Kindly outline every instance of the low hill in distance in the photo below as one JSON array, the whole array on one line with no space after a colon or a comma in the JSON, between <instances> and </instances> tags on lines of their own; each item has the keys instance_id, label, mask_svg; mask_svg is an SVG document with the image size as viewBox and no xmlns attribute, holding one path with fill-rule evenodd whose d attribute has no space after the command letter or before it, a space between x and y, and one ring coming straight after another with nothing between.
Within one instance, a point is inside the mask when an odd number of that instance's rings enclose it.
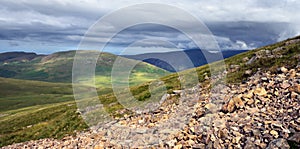
<instances>
[{"instance_id":1,"label":"low hill in distance","mask_svg":"<svg viewBox=\"0 0 300 149\"><path fill-rule=\"evenodd\" d=\"M0 54L0 77L20 79L29 80L33 80L51 82L59 82L72 83L72 70L74 58L76 51L66 51L64 52L60 52L49 55L37 55L34 53L14 52L8 53L4 53ZM116 58L121 58L127 61L133 61L131 60L108 53L101 53L101 58L98 59L96 67L96 83L98 87L110 88L111 73L112 67ZM137 66L132 70L131 81L131 85L135 85L156 79L170 73L164 70L143 62L138 62ZM81 52L95 52L95 54L100 54L95 51L78 51Z\"/></svg>"}]
</instances>

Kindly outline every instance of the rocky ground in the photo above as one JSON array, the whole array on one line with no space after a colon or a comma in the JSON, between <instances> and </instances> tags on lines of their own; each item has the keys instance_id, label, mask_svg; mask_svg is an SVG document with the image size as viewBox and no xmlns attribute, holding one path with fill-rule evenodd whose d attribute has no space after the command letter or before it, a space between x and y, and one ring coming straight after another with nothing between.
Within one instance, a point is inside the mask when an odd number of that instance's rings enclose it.
<instances>
[{"instance_id":1,"label":"rocky ground","mask_svg":"<svg viewBox=\"0 0 300 149\"><path fill-rule=\"evenodd\" d=\"M135 147L172 148L245 148L249 149L258 148L299 148L300 136L300 67L289 70L283 67L278 69L278 73L272 74L269 72L258 72L250 78L247 82L237 85L217 86L213 88L211 92L207 92L207 86L203 86L199 85L191 89L183 91L176 91L176 94L180 94L185 100L181 103L166 100L162 107L152 112L132 116L128 116L110 123L109 129L100 128L85 132L78 133L77 136L68 136L61 140L51 139L44 139L15 144L2 148L102 148L106 147L110 148ZM187 116L190 120L186 120L183 116ZM176 95L172 94L167 97L169 98ZM179 127L172 129L174 125ZM197 99L196 104L193 99ZM186 107L181 110L180 107ZM160 130L158 133L154 130Z\"/></svg>"},{"instance_id":2,"label":"rocky ground","mask_svg":"<svg viewBox=\"0 0 300 149\"><path fill-rule=\"evenodd\" d=\"M252 70L244 71L245 75L251 75L248 80L240 84L222 85L215 85L211 86L210 81L213 84L218 81L214 78L207 78L207 81L196 86L190 89L182 90L177 90L172 94L167 94L163 97L165 100L161 107L153 111L135 115L125 115L124 118L119 118L105 125L94 127L89 132L81 132L74 136L69 136L60 140L54 139L43 139L10 145L2 148L101 148L178 148L215 148L219 149L228 148L237 148L254 149L258 148L277 149L300 148L300 64L291 70L281 66L276 72L263 71L259 70L253 75ZM280 57L280 55L273 54L283 49L278 48L273 51L261 51L251 58L244 58L245 63L250 64L262 57L259 55L266 55L269 57ZM229 72L234 72L240 66L230 66ZM177 96L181 96L178 100L174 100Z\"/></svg>"}]
</instances>

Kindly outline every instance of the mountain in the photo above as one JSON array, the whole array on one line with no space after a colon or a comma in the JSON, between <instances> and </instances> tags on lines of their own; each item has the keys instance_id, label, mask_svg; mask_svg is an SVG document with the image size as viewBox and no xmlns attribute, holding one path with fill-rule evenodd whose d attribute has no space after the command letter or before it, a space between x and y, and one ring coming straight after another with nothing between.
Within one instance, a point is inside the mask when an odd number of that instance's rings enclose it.
<instances>
[{"instance_id":1,"label":"mountain","mask_svg":"<svg viewBox=\"0 0 300 149\"><path fill-rule=\"evenodd\" d=\"M103 134L108 134L127 137L128 141L122 141L128 145L133 143L158 147L181 148L229 148L299 148L299 107L300 87L299 83L300 71L300 36L293 38L236 55L224 60L227 67L222 75L226 75L226 80L215 80L219 77L211 77L209 64L195 68L200 80L197 85L182 91L177 72L160 78L166 87L167 91L165 102L155 111L134 115L126 110L110 90L104 94L99 94L99 99L106 111L112 115L116 122L109 124L118 126L125 125L122 129L131 128L135 132L122 131L120 135L118 129L114 129L113 133L105 131L105 127L98 134L97 130L89 130L78 111L75 102L68 98L72 91L69 83L56 83L0 78L0 99L1 105L4 110L0 111L0 147L8 148L43 147L56 148L72 148L76 146L80 148L90 148L92 143L97 148L113 147L120 148L119 142L108 141ZM184 128L179 130L168 137L170 140L164 142L158 141L150 137L165 134L169 134L173 131L168 127L163 133L148 131L148 128L155 127L169 119L171 124L178 125L183 124ZM148 82L140 85L131 87L132 94L140 101L149 99L152 95L148 90L152 83ZM140 134L152 139L139 140L139 138L128 138L129 134ZM191 70L186 70L179 73L184 76L189 76ZM192 102L179 107L183 103L178 102L180 96L184 98L181 102ZM190 121L186 122L186 113L191 115ZM31 98L31 94L35 98L42 96L37 101ZM44 100L49 103L54 99L55 103L43 104ZM226 84L218 86L216 82L223 82ZM92 114L93 108L87 107ZM51 98L42 98L49 94ZM172 116L179 116L179 120L176 119ZM218 65L219 61L210 65ZM191 99L199 99L199 103ZM37 105L31 103L39 101ZM67 99L63 98L65 94ZM21 102L21 106L17 105ZM194 111L190 111L191 107Z\"/></svg>"},{"instance_id":2,"label":"mountain","mask_svg":"<svg viewBox=\"0 0 300 149\"><path fill-rule=\"evenodd\" d=\"M0 53L0 62L4 63L7 62L21 62L30 61L38 57L42 57L44 55L38 55L35 53L18 52L7 52L5 53Z\"/></svg>"},{"instance_id":3,"label":"mountain","mask_svg":"<svg viewBox=\"0 0 300 149\"><path fill-rule=\"evenodd\" d=\"M156 53L150 53L135 55L125 55L123 56L132 59L141 60L148 63L156 66L165 70L172 72L176 72L184 70L195 67L198 67L204 65L208 63L206 59L207 56L209 58L220 57L220 58L213 59L212 62L217 61L223 59L218 55L221 53L212 53L205 50L195 49L188 49L190 50L178 51L174 52ZM241 53L246 52L246 50L225 50L227 51L222 51L223 58L227 58L235 55ZM190 60L192 64L188 63L189 59ZM186 57L188 58L184 58L184 55L188 56Z\"/></svg>"},{"instance_id":4,"label":"mountain","mask_svg":"<svg viewBox=\"0 0 300 149\"><path fill-rule=\"evenodd\" d=\"M34 80L52 82L72 82L72 70L74 58L76 51L66 51L64 52L60 52L48 55L38 55L34 53L15 52L5 53L0 54L0 77L12 78L30 80ZM110 84L110 80L111 70L115 60L118 58L122 58L125 62L133 61L126 58L121 57L108 53L101 53L101 58L98 59L96 67L96 83L106 85ZM164 70L143 62L137 62L136 60L137 65L132 72L132 78L133 84L139 84L143 79L143 82L152 80L168 74L168 72ZM96 51L78 51L81 52L95 52L97 55ZM151 75L148 74L151 72Z\"/></svg>"}]
</instances>

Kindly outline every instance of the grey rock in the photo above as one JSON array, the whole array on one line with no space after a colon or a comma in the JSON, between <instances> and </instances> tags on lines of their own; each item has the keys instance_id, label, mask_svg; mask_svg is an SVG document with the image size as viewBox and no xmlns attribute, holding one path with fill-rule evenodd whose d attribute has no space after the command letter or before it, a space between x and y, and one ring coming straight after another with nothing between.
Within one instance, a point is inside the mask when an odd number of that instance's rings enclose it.
<instances>
[{"instance_id":1,"label":"grey rock","mask_svg":"<svg viewBox=\"0 0 300 149\"><path fill-rule=\"evenodd\" d=\"M245 64L249 65L253 63L253 62L257 60L257 58L258 57L254 56Z\"/></svg>"},{"instance_id":2,"label":"grey rock","mask_svg":"<svg viewBox=\"0 0 300 149\"><path fill-rule=\"evenodd\" d=\"M273 149L278 148L285 149L289 149L290 147L287 141L288 140L286 140L282 138L278 138L280 139L276 139L272 141L271 141L266 149Z\"/></svg>"}]
</instances>

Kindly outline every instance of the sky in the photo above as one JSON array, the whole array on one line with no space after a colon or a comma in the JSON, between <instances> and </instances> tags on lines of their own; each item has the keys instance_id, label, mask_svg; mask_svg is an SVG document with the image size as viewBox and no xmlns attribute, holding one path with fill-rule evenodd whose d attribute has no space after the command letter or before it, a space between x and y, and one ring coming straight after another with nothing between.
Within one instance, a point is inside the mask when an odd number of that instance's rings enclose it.
<instances>
[{"instance_id":1,"label":"sky","mask_svg":"<svg viewBox=\"0 0 300 149\"><path fill-rule=\"evenodd\" d=\"M145 3L149 2L166 4L174 6L184 10L203 22L214 36L221 50L248 50L263 46L295 36L300 35L300 0L224 0L186 0L182 1L164 0L86 0L41 0L37 1L27 0L20 0L16 1L6 0L0 0L0 52L20 51L33 52L41 54L47 54L62 51L78 49L80 42L87 32L98 20L107 15L122 8L137 4ZM197 47L191 39L178 30L168 26L159 24L144 23L126 28L114 36L107 44L105 51L118 54L125 48L130 49L126 54L135 54L151 52L162 52L183 49L192 49ZM142 8L137 12L144 14L145 20L154 16L172 21L176 21L176 24L185 27L191 32L197 32L197 27L194 21L177 16L165 16L159 11L169 11L156 8L148 10ZM93 38L88 38L93 42L105 42L101 40L104 34L108 34L115 26L107 24L107 31L93 34ZM132 16L124 14L118 21L121 24L136 18ZM163 15L156 15L159 13Z\"/></svg>"}]
</instances>

